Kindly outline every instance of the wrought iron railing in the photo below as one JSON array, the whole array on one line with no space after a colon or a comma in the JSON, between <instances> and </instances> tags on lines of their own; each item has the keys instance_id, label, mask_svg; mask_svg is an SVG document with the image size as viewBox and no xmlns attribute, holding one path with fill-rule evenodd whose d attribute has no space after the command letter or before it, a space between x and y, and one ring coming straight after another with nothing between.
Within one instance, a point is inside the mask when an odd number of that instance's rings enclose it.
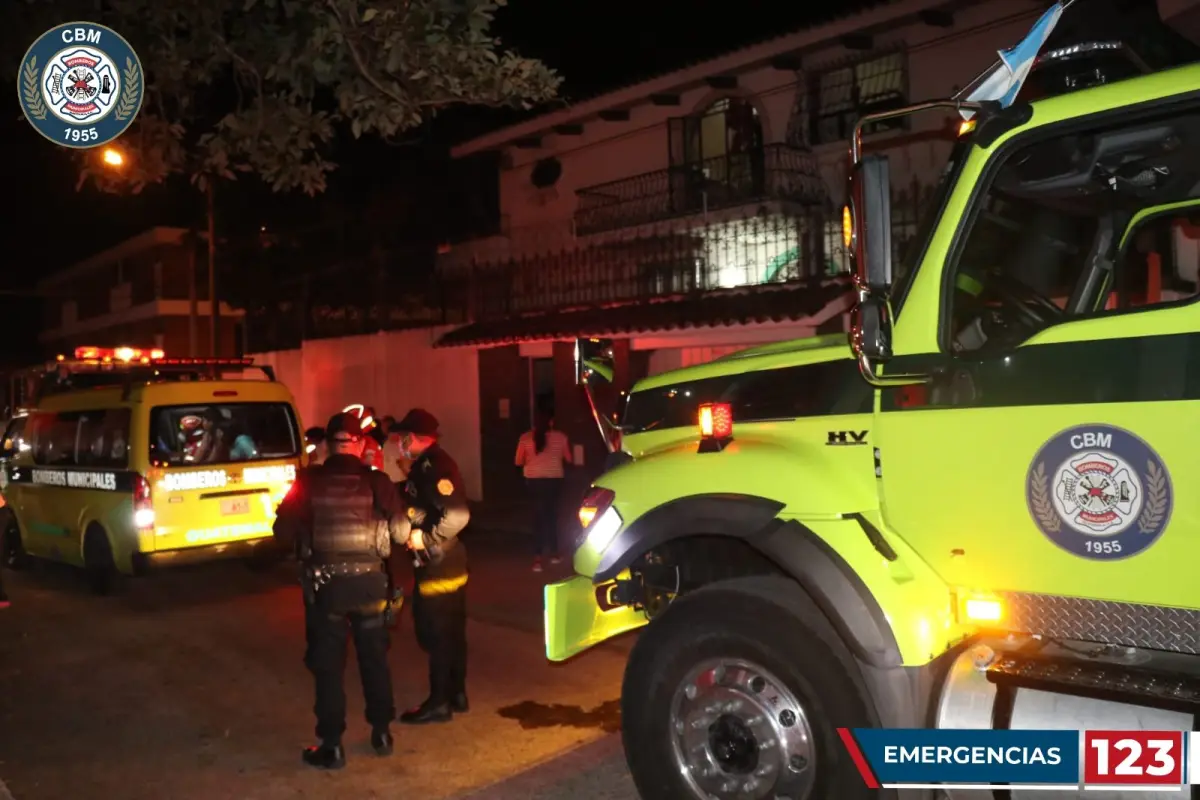
<instances>
[{"instance_id":1,"label":"wrought iron railing","mask_svg":"<svg viewBox=\"0 0 1200 800\"><path fill-rule=\"evenodd\" d=\"M826 193L815 159L810 152L784 144L772 144L759 149L684 164L582 189L577 192L578 206L575 214L576 232L580 236L738 206L764 200L786 201L805 206L824 204Z\"/></svg>"},{"instance_id":2,"label":"wrought iron railing","mask_svg":"<svg viewBox=\"0 0 1200 800\"><path fill-rule=\"evenodd\" d=\"M366 261L346 260L275 285L273 295L246 306L249 343L252 352L295 347L303 340L353 335L417 326L462 323L574 308L641 301L729 288L807 280L845 272L850 266L841 241L841 215L833 203L786 213L746 214L707 223L678 220L617 240L581 239L556 251L522 257L459 263L440 269L430 285L415 284L402 269L415 260L412 251L391 251ZM929 203L929 190L915 183L895 188L893 203L893 241L898 255L912 235L921 212Z\"/></svg>"}]
</instances>

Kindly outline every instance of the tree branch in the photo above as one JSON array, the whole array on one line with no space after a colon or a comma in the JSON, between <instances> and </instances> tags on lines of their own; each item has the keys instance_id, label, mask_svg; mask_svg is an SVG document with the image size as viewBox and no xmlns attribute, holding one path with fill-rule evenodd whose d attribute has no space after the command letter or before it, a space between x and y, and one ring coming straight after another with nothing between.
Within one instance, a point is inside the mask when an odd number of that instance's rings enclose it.
<instances>
[{"instance_id":1,"label":"tree branch","mask_svg":"<svg viewBox=\"0 0 1200 800\"><path fill-rule=\"evenodd\" d=\"M378 91L399 104L405 104L409 101L388 88L371 73L361 55L352 40L351 32L343 21L335 0L326 0L326 5L331 11L337 26L342 36L348 51L356 67L362 76Z\"/></svg>"}]
</instances>

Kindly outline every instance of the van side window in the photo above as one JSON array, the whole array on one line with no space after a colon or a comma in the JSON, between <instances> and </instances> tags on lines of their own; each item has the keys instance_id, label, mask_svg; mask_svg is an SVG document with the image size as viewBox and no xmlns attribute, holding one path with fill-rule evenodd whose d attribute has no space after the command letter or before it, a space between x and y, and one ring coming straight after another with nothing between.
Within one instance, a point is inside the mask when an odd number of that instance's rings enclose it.
<instances>
[{"instance_id":1,"label":"van side window","mask_svg":"<svg viewBox=\"0 0 1200 800\"><path fill-rule=\"evenodd\" d=\"M123 469L128 465L128 440L131 415L129 409L108 409L82 412L35 413L29 424L30 432L25 439L31 440L33 461L39 466L68 467L77 466L90 468Z\"/></svg>"},{"instance_id":2,"label":"van side window","mask_svg":"<svg viewBox=\"0 0 1200 800\"><path fill-rule=\"evenodd\" d=\"M109 409L84 412L80 424L79 446L76 456L77 462L80 466L112 469L125 469L128 463L128 443L131 414L130 409Z\"/></svg>"},{"instance_id":3,"label":"van side window","mask_svg":"<svg viewBox=\"0 0 1200 800\"><path fill-rule=\"evenodd\" d=\"M3 442L0 445L0 458L12 458L18 455L21 450L23 442L22 438L26 423L26 418L22 417L12 420L9 424L4 434Z\"/></svg>"},{"instance_id":4,"label":"van side window","mask_svg":"<svg viewBox=\"0 0 1200 800\"><path fill-rule=\"evenodd\" d=\"M1114 290L1108 299L1105 310L1120 310L1145 307L1191 299L1197 296L1200 279L1200 213L1189 214L1185 213L1169 213L1150 217L1137 223L1129 233L1115 271Z\"/></svg>"},{"instance_id":5,"label":"van side window","mask_svg":"<svg viewBox=\"0 0 1200 800\"><path fill-rule=\"evenodd\" d=\"M75 452L81 414L75 412L51 413L36 413L32 418L32 455L34 463L41 466L68 467L75 465Z\"/></svg>"}]
</instances>

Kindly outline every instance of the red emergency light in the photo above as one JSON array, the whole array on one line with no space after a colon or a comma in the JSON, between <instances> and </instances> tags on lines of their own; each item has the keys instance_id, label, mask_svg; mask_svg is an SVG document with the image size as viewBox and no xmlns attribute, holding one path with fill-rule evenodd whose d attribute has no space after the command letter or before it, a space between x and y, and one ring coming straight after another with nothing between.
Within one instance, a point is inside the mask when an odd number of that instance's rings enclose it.
<instances>
[{"instance_id":1,"label":"red emergency light","mask_svg":"<svg viewBox=\"0 0 1200 800\"><path fill-rule=\"evenodd\" d=\"M733 424L731 404L725 403L706 403L699 406L699 423L702 436L708 438L728 438L732 436Z\"/></svg>"},{"instance_id":2,"label":"red emergency light","mask_svg":"<svg viewBox=\"0 0 1200 800\"><path fill-rule=\"evenodd\" d=\"M106 348L91 346L83 346L75 348L74 355L76 360L87 361L112 361L128 363L135 361L145 362L162 360L166 355L162 349L144 349L128 347Z\"/></svg>"},{"instance_id":3,"label":"red emergency light","mask_svg":"<svg viewBox=\"0 0 1200 800\"><path fill-rule=\"evenodd\" d=\"M701 435L700 452L710 452L723 450L732 438L733 432L733 421L732 408L729 403L704 403L699 406L698 415L698 423Z\"/></svg>"}]
</instances>

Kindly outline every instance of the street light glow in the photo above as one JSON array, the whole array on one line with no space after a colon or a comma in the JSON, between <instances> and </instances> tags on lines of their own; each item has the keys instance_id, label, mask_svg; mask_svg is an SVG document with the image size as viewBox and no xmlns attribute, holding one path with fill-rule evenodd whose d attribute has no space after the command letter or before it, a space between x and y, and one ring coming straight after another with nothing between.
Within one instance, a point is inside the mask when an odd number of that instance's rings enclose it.
<instances>
[{"instance_id":1,"label":"street light glow","mask_svg":"<svg viewBox=\"0 0 1200 800\"><path fill-rule=\"evenodd\" d=\"M113 148L106 148L103 153L103 161L108 165L116 167L122 166L124 162L124 158L120 151Z\"/></svg>"}]
</instances>

